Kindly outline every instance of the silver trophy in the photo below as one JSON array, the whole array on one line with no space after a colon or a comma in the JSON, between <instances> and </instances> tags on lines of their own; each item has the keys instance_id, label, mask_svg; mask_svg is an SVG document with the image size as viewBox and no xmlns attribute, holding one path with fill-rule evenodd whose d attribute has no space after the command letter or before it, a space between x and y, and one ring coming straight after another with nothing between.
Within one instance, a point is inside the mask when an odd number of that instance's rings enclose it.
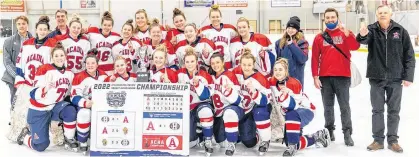
<instances>
[{"instance_id":1,"label":"silver trophy","mask_svg":"<svg viewBox=\"0 0 419 157\"><path fill-rule=\"evenodd\" d=\"M138 69L136 73L137 73L137 82L148 82L149 78L148 68L150 64L150 56L151 56L148 50L148 46L143 46L139 48L138 54L137 56L138 60L137 65Z\"/></svg>"}]
</instances>

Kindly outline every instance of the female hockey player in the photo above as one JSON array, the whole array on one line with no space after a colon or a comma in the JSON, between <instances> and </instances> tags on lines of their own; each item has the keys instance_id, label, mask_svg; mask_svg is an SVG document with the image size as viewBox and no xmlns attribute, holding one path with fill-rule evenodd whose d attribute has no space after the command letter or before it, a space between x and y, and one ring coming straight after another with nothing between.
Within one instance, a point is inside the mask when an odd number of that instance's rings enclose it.
<instances>
[{"instance_id":1,"label":"female hockey player","mask_svg":"<svg viewBox=\"0 0 419 157\"><path fill-rule=\"evenodd\" d=\"M237 36L236 28L233 25L221 23L222 18L222 14L220 10L218 5L213 5L210 10L209 13L209 18L211 22L211 24L203 27L200 29L200 33L206 38L210 39L216 46L216 51L220 52L224 56L226 69L228 69L232 68L232 62L231 64L232 59L230 53L230 40Z\"/></svg>"},{"instance_id":2,"label":"female hockey player","mask_svg":"<svg viewBox=\"0 0 419 157\"><path fill-rule=\"evenodd\" d=\"M97 48L99 52L97 56L99 60L99 68L107 73L107 75L113 75L114 69L113 71L113 66L114 60L111 53L113 44L114 43L120 39L120 35L111 31L113 27L114 23L114 21L110 12L106 11L102 16L101 23L101 28L93 27L89 28L87 33L89 40L91 44L91 48Z\"/></svg>"},{"instance_id":3,"label":"female hockey player","mask_svg":"<svg viewBox=\"0 0 419 157\"><path fill-rule=\"evenodd\" d=\"M288 59L289 63L289 72L290 76L295 78L300 81L304 88L304 70L305 64L308 59L308 51L309 46L308 42L304 38L303 32L300 32L300 24L295 18L291 18L287 24L286 31L283 35L282 38L275 42L275 47L278 58L279 57Z\"/></svg>"},{"instance_id":4,"label":"female hockey player","mask_svg":"<svg viewBox=\"0 0 419 157\"><path fill-rule=\"evenodd\" d=\"M168 55L167 53L167 49L165 45L162 44L158 46L157 47L153 55L153 62L154 66L150 71L150 82L165 83L176 83L178 82L178 78L176 72L171 69L167 66L167 59Z\"/></svg>"},{"instance_id":5,"label":"female hockey player","mask_svg":"<svg viewBox=\"0 0 419 157\"><path fill-rule=\"evenodd\" d=\"M135 20L136 26L135 24L134 36L138 39L143 43L151 39L150 34L150 30L151 30L147 12L143 9L139 9L135 14ZM162 39L165 39L166 37L167 32L163 26L159 25L159 27L161 30L161 35L160 33Z\"/></svg>"},{"instance_id":6,"label":"female hockey player","mask_svg":"<svg viewBox=\"0 0 419 157\"><path fill-rule=\"evenodd\" d=\"M225 69L224 60L223 56L219 53L214 53L211 58L211 69L210 69L213 81L214 81L214 93L212 97L212 100L215 110L214 129L213 129L216 142L221 144L222 146L226 146L226 150L225 154L229 156L233 156L235 149L235 145L238 141L238 134L239 116L236 114L241 112L243 116L243 109L238 106L242 100L239 94L240 88L238 81L234 73L230 71Z\"/></svg>"},{"instance_id":7,"label":"female hockey player","mask_svg":"<svg viewBox=\"0 0 419 157\"><path fill-rule=\"evenodd\" d=\"M72 84L71 101L73 105L77 106L77 140L80 144L80 150L83 154L87 155L88 146L87 141L90 134L91 106L92 108L93 102L91 96L92 92L91 87L96 83L104 82L104 81L107 76L105 72L101 70L98 70L98 60L96 56L98 52L96 48L95 48L88 51L84 62L86 70L79 73L74 77Z\"/></svg>"},{"instance_id":8,"label":"female hockey player","mask_svg":"<svg viewBox=\"0 0 419 157\"><path fill-rule=\"evenodd\" d=\"M270 40L266 36L262 34L250 32L250 27L249 22L246 18L242 17L238 19L237 25L239 36L232 39L230 47L230 51L233 59L233 67L236 67L240 61L240 57L243 53L244 46L250 48L252 53L256 58L256 64L255 69L261 73L265 76L269 75L271 72L272 66L275 61L276 57L276 53L273 53L272 48L270 48L271 44Z\"/></svg>"},{"instance_id":9,"label":"female hockey player","mask_svg":"<svg viewBox=\"0 0 419 157\"><path fill-rule=\"evenodd\" d=\"M197 36L197 29L194 23L190 24L185 25L185 32L184 32L186 39L179 42L175 47L175 52L177 56L178 59L183 59L184 57L185 52L185 48L191 46L193 47L195 52L198 53L198 63L201 69L202 68L208 71L208 69L210 65L210 59L215 49L215 44L207 38L203 38L199 36ZM180 63L179 67L183 67L183 65L184 61L180 61Z\"/></svg>"},{"instance_id":10,"label":"female hockey player","mask_svg":"<svg viewBox=\"0 0 419 157\"><path fill-rule=\"evenodd\" d=\"M70 29L69 27L70 32L66 35L56 36L56 40L62 42L62 43L67 54L67 68L71 70L74 74L76 74L83 71L85 67L83 65L83 61L87 54L87 53L90 49L90 43L87 37L81 34L82 24L80 21L80 19L77 14L73 14L73 18L69 25Z\"/></svg>"},{"instance_id":11,"label":"female hockey player","mask_svg":"<svg viewBox=\"0 0 419 157\"><path fill-rule=\"evenodd\" d=\"M30 93L30 104L27 117L27 121L29 125L30 130L26 127L22 129L18 138L18 144L20 145L25 144L30 148L40 152L45 150L50 144L49 135L49 126L52 120L57 121L63 121L64 126L65 146L66 149L70 148L77 151L78 144L74 137L76 129L76 108L68 102L63 101L65 97L69 94L74 75L70 70L66 70L65 64L66 62L66 53L61 43L57 43L51 52L51 56L52 64L45 64L38 68L35 78L34 84L35 88Z\"/></svg>"},{"instance_id":12,"label":"female hockey player","mask_svg":"<svg viewBox=\"0 0 419 157\"><path fill-rule=\"evenodd\" d=\"M270 116L268 106L270 98L271 92L269 84L267 79L260 72L256 72L255 69L256 57L252 55L250 48L245 48L243 53L240 59L240 66L236 67L233 71L237 78L240 86L240 93L242 100L240 106L244 110L236 113L240 120L239 128L240 140L245 146L249 148L254 147L258 143L258 139L262 141L259 146L259 151L261 155L262 155L268 151L270 141L271 137ZM256 131L258 134L257 136ZM259 138L255 137L258 136Z\"/></svg>"},{"instance_id":13,"label":"female hockey player","mask_svg":"<svg viewBox=\"0 0 419 157\"><path fill-rule=\"evenodd\" d=\"M109 76L105 79L105 82L115 82L119 83L128 82L136 82L137 78L137 77L136 73L132 73L128 71L127 70L127 63L124 57L120 56L117 56L115 59L114 67L115 71L113 75Z\"/></svg>"},{"instance_id":14,"label":"female hockey player","mask_svg":"<svg viewBox=\"0 0 419 157\"><path fill-rule=\"evenodd\" d=\"M288 67L288 61L282 58L275 62L274 66L273 75L269 81L273 96L273 105L280 106L285 110L285 141L288 147L286 151L283 154L283 156L294 156L298 150L300 150L310 146L316 143L319 143L326 147L330 144L330 136L328 130L324 129L320 130L315 133L310 135L306 135L302 136L302 129L306 126L313 120L314 116L315 106L309 101L307 96L302 92L302 86L300 82L294 78L289 76Z\"/></svg>"},{"instance_id":15,"label":"female hockey player","mask_svg":"<svg viewBox=\"0 0 419 157\"><path fill-rule=\"evenodd\" d=\"M209 99L211 95L214 85L211 77L206 71L198 69L198 56L192 47L187 47L185 50L186 54L185 54L183 59L185 67L177 71L178 75L179 83L187 84L191 84L190 93L190 143L191 141L190 147L194 147L199 139L196 131L198 122L202 126L203 134L204 145L207 155L213 153L212 139L213 133L213 107L209 103Z\"/></svg>"},{"instance_id":16,"label":"female hockey player","mask_svg":"<svg viewBox=\"0 0 419 157\"><path fill-rule=\"evenodd\" d=\"M122 32L122 39L119 40L113 44L112 50L112 54L113 58L116 58L117 56L121 56L125 58L127 65L127 71L131 73L136 73L137 68L137 56L139 52L139 48L141 47L140 41L135 38L132 36L132 32L134 28L132 24L134 20L128 19L122 27L121 34Z\"/></svg>"},{"instance_id":17,"label":"female hockey player","mask_svg":"<svg viewBox=\"0 0 419 157\"><path fill-rule=\"evenodd\" d=\"M179 42L185 39L184 30L184 29L186 22L186 18L183 12L177 8L176 7L173 11L173 22L175 26L176 27L169 30L168 31L165 39L168 41L169 41L173 44L171 45L175 45Z\"/></svg>"},{"instance_id":18,"label":"female hockey player","mask_svg":"<svg viewBox=\"0 0 419 157\"><path fill-rule=\"evenodd\" d=\"M150 38L151 39L144 42L144 46L140 52L139 57L139 64L144 64L142 67L149 69L153 66L151 65L150 64L152 59L153 53L158 45L163 44L166 46L168 54L168 62L167 66L173 69L178 69L178 65L179 63L176 55L174 50L174 46L172 45L170 41L165 40L162 36L163 29L161 27L159 23L159 20L155 18L156 19L153 19L152 23L149 28ZM138 66L140 67L142 66L140 65Z\"/></svg>"},{"instance_id":19,"label":"female hockey player","mask_svg":"<svg viewBox=\"0 0 419 157\"><path fill-rule=\"evenodd\" d=\"M49 22L48 16L41 16L36 24L36 38L31 38L23 42L20 52L16 60L16 69L15 88L17 89L16 94L15 108L11 113L11 126L9 132L7 136L9 140L17 142L18 133L27 125L25 118L23 120L22 117L27 117L27 114L29 103L28 101L30 98L28 93L32 90L32 88L35 83L35 78L37 71L40 66L45 64L49 64L51 59L50 54L52 49L55 45L55 40L51 38L47 38L48 32L50 27L48 22Z\"/></svg>"}]
</instances>

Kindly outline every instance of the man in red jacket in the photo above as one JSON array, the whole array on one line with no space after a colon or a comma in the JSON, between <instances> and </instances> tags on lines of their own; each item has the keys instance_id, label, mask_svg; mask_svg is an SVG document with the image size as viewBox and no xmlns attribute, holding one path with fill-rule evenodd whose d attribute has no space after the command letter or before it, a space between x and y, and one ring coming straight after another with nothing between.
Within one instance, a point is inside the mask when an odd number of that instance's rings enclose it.
<instances>
[{"instance_id":1,"label":"man in red jacket","mask_svg":"<svg viewBox=\"0 0 419 157\"><path fill-rule=\"evenodd\" d=\"M331 140L334 141L335 139L333 132L335 129L334 104L336 95L340 107L342 127L344 137L345 145L353 147L354 143L351 137L352 131L351 112L349 102L349 90L351 82L350 60L351 56L350 50L356 50L361 46L356 40L355 35L349 30L343 27L339 19L339 16L337 10L333 8L329 8L325 10L324 16L324 20L327 27L325 31L330 37L333 42L347 57L347 58L332 45L325 41L322 34L317 35L314 40L312 50L312 73L314 80L315 87L321 90L322 99L324 108L325 126L329 131L331 136Z\"/></svg>"}]
</instances>

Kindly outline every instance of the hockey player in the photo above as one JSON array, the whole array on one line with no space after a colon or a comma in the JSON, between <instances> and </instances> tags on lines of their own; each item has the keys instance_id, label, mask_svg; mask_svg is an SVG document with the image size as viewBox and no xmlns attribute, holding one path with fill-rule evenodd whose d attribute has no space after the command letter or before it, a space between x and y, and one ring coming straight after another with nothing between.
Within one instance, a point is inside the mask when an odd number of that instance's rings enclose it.
<instances>
[{"instance_id":1,"label":"hockey player","mask_svg":"<svg viewBox=\"0 0 419 157\"><path fill-rule=\"evenodd\" d=\"M282 156L294 156L297 151L318 143L323 145L324 148L330 145L330 136L328 130L324 129L320 130L315 133L310 135L306 135L302 136L302 129L306 126L313 120L314 116L315 106L309 101L307 97L302 91L302 86L300 82L296 79L289 76L288 65L288 61L282 58L275 62L274 66L273 75L269 80L271 89L273 94L273 105L280 105L285 111L285 141L288 147Z\"/></svg>"},{"instance_id":2,"label":"hockey player","mask_svg":"<svg viewBox=\"0 0 419 157\"><path fill-rule=\"evenodd\" d=\"M213 153L212 139L213 133L213 107L209 103L209 99L211 95L214 85L211 77L206 71L198 69L198 56L192 47L185 48L184 63L185 67L177 71L178 75L179 83L187 84L191 84L190 99L190 143L191 141L190 147L193 147L199 140L198 136L196 132L198 122L202 126L203 134L204 145L207 155Z\"/></svg>"},{"instance_id":3,"label":"hockey player","mask_svg":"<svg viewBox=\"0 0 419 157\"><path fill-rule=\"evenodd\" d=\"M151 26L152 22L151 25L148 18L148 15L145 9L139 9L135 14L135 24L134 37L138 39L143 43L151 39L150 34ZM160 38L165 39L167 34L167 32L163 26L159 25L158 25L161 30Z\"/></svg>"},{"instance_id":4,"label":"hockey player","mask_svg":"<svg viewBox=\"0 0 419 157\"><path fill-rule=\"evenodd\" d=\"M162 45L157 46L153 56L153 62L154 66L150 71L150 82L165 83L176 83L178 82L178 78L176 72L171 69L167 67L167 58L168 54L167 53L167 49L165 45L161 44Z\"/></svg>"},{"instance_id":5,"label":"hockey player","mask_svg":"<svg viewBox=\"0 0 419 157\"><path fill-rule=\"evenodd\" d=\"M237 25L239 36L232 39L230 47L230 51L233 59L233 67L236 67L240 61L240 57L243 53L244 46L250 48L252 53L256 58L256 70L263 74L265 77L271 73L272 66L275 61L276 57L275 51L271 49L273 49L270 41L265 35L257 33L250 32L250 27L249 22L246 18L242 17L238 19Z\"/></svg>"},{"instance_id":6,"label":"hockey player","mask_svg":"<svg viewBox=\"0 0 419 157\"><path fill-rule=\"evenodd\" d=\"M26 127L22 129L17 141L19 145L25 144L30 148L40 152L45 150L50 144L49 135L49 126L52 121L63 121L64 125L65 148L70 148L77 151L78 144L74 137L76 129L76 110L74 106L67 102L63 101L65 97L69 94L74 75L70 70L66 69L65 65L66 61L66 53L61 43L57 43L51 52L52 60L52 64L45 64L38 68L35 78L35 87L30 93L30 104L28 112L27 120L30 130Z\"/></svg>"},{"instance_id":7,"label":"hockey player","mask_svg":"<svg viewBox=\"0 0 419 157\"><path fill-rule=\"evenodd\" d=\"M85 67L83 65L83 61L87 54L86 54L90 49L90 43L87 37L81 34L82 24L80 21L80 19L77 14L74 14L72 19L69 25L69 30L70 30L69 34L58 36L55 37L57 41L63 42L62 43L67 54L67 68L71 70L74 74L76 74L83 71Z\"/></svg>"},{"instance_id":8,"label":"hockey player","mask_svg":"<svg viewBox=\"0 0 419 157\"><path fill-rule=\"evenodd\" d=\"M226 69L228 69L232 68L232 60L230 50L230 40L237 36L237 31L235 27L233 25L221 23L222 18L222 14L220 10L218 5L213 5L210 10L209 13L209 18L211 22L211 24L203 27L200 29L200 33L206 38L210 39L216 46L216 51L220 52L224 56Z\"/></svg>"},{"instance_id":9,"label":"hockey player","mask_svg":"<svg viewBox=\"0 0 419 157\"><path fill-rule=\"evenodd\" d=\"M88 51L84 63L86 68L87 69L77 74L73 80L72 84L71 101L73 105L77 106L77 140L80 144L80 150L86 155L88 148L87 141L90 134L91 109L93 102L91 97L92 91L92 86L96 83L104 82L104 81L107 76L105 72L101 70L98 70L98 60L96 56L98 52L95 48Z\"/></svg>"},{"instance_id":10,"label":"hockey player","mask_svg":"<svg viewBox=\"0 0 419 157\"><path fill-rule=\"evenodd\" d=\"M119 40L114 43L112 49L112 54L113 58L116 58L117 56L121 56L125 58L127 65L127 71L131 73L135 73L137 69L137 56L139 52L139 48L141 47L140 41L135 38L133 38L132 33L132 32L134 28L132 24L133 20L132 21L131 19L126 21L122 28L121 33L122 31L122 39Z\"/></svg>"},{"instance_id":11,"label":"hockey player","mask_svg":"<svg viewBox=\"0 0 419 157\"><path fill-rule=\"evenodd\" d=\"M195 24L191 23L193 24L187 24L185 27L185 32L184 32L186 39L179 42L175 47L175 51L178 58L178 59L182 59L184 58L185 50L186 47L191 46L193 47L195 52L198 53L198 63L200 67L206 70L208 70L210 65L210 59L215 49L215 44L207 38L203 38L199 36L197 36L197 31ZM180 61L180 63L179 67L183 67L183 65L184 61Z\"/></svg>"},{"instance_id":12,"label":"hockey player","mask_svg":"<svg viewBox=\"0 0 419 157\"><path fill-rule=\"evenodd\" d=\"M214 93L212 97L212 100L215 110L214 129L213 129L216 142L221 144L222 146L226 146L226 150L225 154L229 156L233 156L235 149L235 145L238 141L238 134L239 117L236 113L243 113L243 109L238 106L242 100L239 94L240 87L238 81L236 77L232 72L225 69L224 60L223 56L219 53L214 53L211 58L211 67L210 71L214 82Z\"/></svg>"},{"instance_id":13,"label":"hockey player","mask_svg":"<svg viewBox=\"0 0 419 157\"><path fill-rule=\"evenodd\" d=\"M127 63L124 57L120 56L116 56L118 57L115 57L115 61L114 66L115 72L113 75L109 76L105 79L105 82L115 82L119 83L126 82L136 82L137 78L137 77L136 73L132 73L127 71Z\"/></svg>"},{"instance_id":14,"label":"hockey player","mask_svg":"<svg viewBox=\"0 0 419 157\"><path fill-rule=\"evenodd\" d=\"M113 75L114 69L113 71L113 66L114 60L112 54L111 55L112 49L113 43L114 43L120 39L120 35L111 31L114 24L114 21L110 12L106 11L103 15L102 17L101 24L101 28L93 27L89 28L87 33L89 40L91 44L91 48L97 48L99 52L97 56L99 60L99 68L107 73L107 75Z\"/></svg>"},{"instance_id":15,"label":"hockey player","mask_svg":"<svg viewBox=\"0 0 419 157\"><path fill-rule=\"evenodd\" d=\"M15 88L17 89L16 94L15 109L11 113L11 126L9 132L7 136L10 141L16 141L19 134L23 127L27 126L26 119L29 104L28 100L30 99L29 94L32 88L35 83L35 78L37 71L40 66L45 64L49 64L51 59L50 54L52 49L55 45L55 39L47 38L49 27L50 29L48 16L41 16L36 24L36 38L31 38L23 42L20 52L16 60L16 76L14 84Z\"/></svg>"},{"instance_id":16,"label":"hockey player","mask_svg":"<svg viewBox=\"0 0 419 157\"><path fill-rule=\"evenodd\" d=\"M153 66L151 65L150 64L152 59L153 53L158 45L163 44L166 46L168 53L168 62L167 66L173 69L177 69L180 67L176 66L180 63L179 62L175 53L174 47L171 43L171 42L166 40L162 37L162 33L164 32L159 23L159 20L155 18L156 19L153 19L152 23L149 28L150 38L151 39L144 42L144 46L140 52L139 57L139 63L141 64L145 64L144 67L148 69L151 69L149 68Z\"/></svg>"},{"instance_id":17,"label":"hockey player","mask_svg":"<svg viewBox=\"0 0 419 157\"><path fill-rule=\"evenodd\" d=\"M169 30L168 31L165 39L168 41L169 41L173 44L171 45L175 45L179 42L185 39L184 30L186 23L186 18L183 12L177 8L176 7L173 11L173 22L175 26L176 27Z\"/></svg>"},{"instance_id":18,"label":"hockey player","mask_svg":"<svg viewBox=\"0 0 419 157\"><path fill-rule=\"evenodd\" d=\"M255 66L256 58L252 54L250 48L245 48L240 60L240 66L236 67L233 71L237 78L240 86L240 94L242 98L240 105L241 109L242 107L244 112L236 113L240 120L239 127L240 140L246 147L250 148L255 146L259 142L258 139L262 141L259 146L259 151L261 155L262 155L268 151L271 136L270 117L269 108L268 108L271 92L268 81L261 73L254 70ZM259 138L255 137L258 136Z\"/></svg>"}]
</instances>

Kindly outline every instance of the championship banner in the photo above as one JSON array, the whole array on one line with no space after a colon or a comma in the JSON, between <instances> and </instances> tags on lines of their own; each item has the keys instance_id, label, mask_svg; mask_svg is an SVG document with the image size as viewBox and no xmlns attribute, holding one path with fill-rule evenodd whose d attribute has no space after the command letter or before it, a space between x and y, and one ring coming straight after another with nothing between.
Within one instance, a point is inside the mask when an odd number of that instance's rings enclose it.
<instances>
[{"instance_id":1,"label":"championship banner","mask_svg":"<svg viewBox=\"0 0 419 157\"><path fill-rule=\"evenodd\" d=\"M184 7L209 7L214 4L214 0L184 0Z\"/></svg>"},{"instance_id":2,"label":"championship banner","mask_svg":"<svg viewBox=\"0 0 419 157\"><path fill-rule=\"evenodd\" d=\"M24 0L0 0L1 9L0 12L16 12L21 13L25 12L25 5Z\"/></svg>"},{"instance_id":3,"label":"championship banner","mask_svg":"<svg viewBox=\"0 0 419 157\"><path fill-rule=\"evenodd\" d=\"M248 0L217 0L216 3L221 7L247 7L248 5Z\"/></svg>"},{"instance_id":4,"label":"championship banner","mask_svg":"<svg viewBox=\"0 0 419 157\"><path fill-rule=\"evenodd\" d=\"M271 7L300 7L301 5L301 0L271 0Z\"/></svg>"},{"instance_id":5,"label":"championship banner","mask_svg":"<svg viewBox=\"0 0 419 157\"><path fill-rule=\"evenodd\" d=\"M95 84L92 93L92 100L95 100L92 109L90 151L90 156L189 156L189 98L190 92L189 85L183 84L138 83L132 83L114 84L105 83L103 84Z\"/></svg>"}]
</instances>

